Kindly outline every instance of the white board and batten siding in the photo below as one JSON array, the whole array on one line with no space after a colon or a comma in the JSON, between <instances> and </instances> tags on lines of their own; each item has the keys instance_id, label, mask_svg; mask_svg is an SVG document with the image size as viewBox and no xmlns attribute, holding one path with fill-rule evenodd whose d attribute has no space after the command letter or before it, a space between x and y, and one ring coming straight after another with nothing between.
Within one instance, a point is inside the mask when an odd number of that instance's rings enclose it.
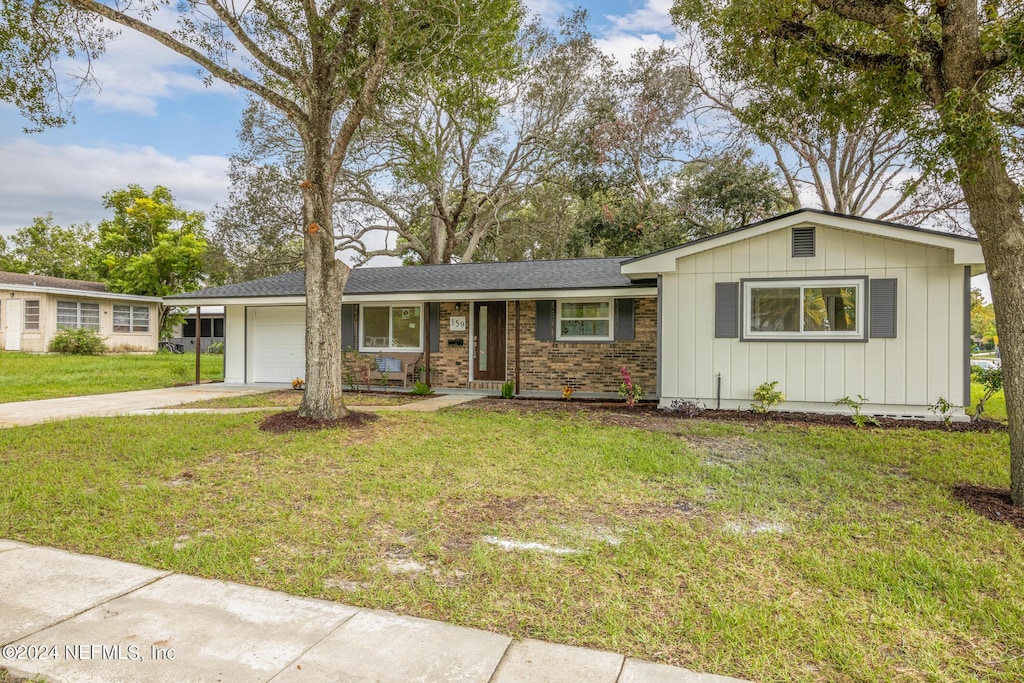
<instances>
[{"instance_id":1,"label":"white board and batten siding","mask_svg":"<svg viewBox=\"0 0 1024 683\"><path fill-rule=\"evenodd\" d=\"M869 399L864 410L878 414L929 416L928 408L942 396L958 407L954 412L962 414L965 389L964 266L954 264L953 250L817 225L815 257L792 257L791 229L780 229L677 258L675 272L663 273L661 400L664 406L676 398L698 401L711 408L718 404L717 385L721 374L720 407L728 409L749 409L754 391L763 382L777 380L786 397L783 409L845 412L849 409L832 405L837 398L863 396ZM861 341L763 341L715 338L715 283L755 278L798 278L841 276L896 279L896 338ZM868 310L865 306L863 324L867 325Z\"/></svg>"}]
</instances>

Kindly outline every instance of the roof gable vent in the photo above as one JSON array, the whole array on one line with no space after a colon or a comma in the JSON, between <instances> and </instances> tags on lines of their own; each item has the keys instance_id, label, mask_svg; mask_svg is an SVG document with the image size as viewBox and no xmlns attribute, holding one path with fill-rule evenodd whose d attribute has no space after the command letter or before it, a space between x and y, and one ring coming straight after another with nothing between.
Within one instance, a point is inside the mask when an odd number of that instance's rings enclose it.
<instances>
[{"instance_id":1,"label":"roof gable vent","mask_svg":"<svg viewBox=\"0 0 1024 683\"><path fill-rule=\"evenodd\" d=\"M815 257L815 227L792 228L792 257L796 258L805 257Z\"/></svg>"}]
</instances>

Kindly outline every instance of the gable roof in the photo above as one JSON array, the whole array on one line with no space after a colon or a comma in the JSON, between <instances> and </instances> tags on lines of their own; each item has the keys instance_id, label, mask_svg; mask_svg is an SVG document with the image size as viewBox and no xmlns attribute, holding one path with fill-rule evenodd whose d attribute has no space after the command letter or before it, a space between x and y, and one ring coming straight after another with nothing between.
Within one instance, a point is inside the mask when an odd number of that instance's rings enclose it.
<instances>
[{"instance_id":1,"label":"gable roof","mask_svg":"<svg viewBox=\"0 0 1024 683\"><path fill-rule=\"evenodd\" d=\"M653 283L635 282L621 273L621 265L628 257L607 258L465 263L459 264L383 267L360 267L352 270L344 292L345 296L356 295L477 293L558 290L593 290L653 286ZM168 302L185 304L194 299L210 300L275 297L304 297L304 274L302 270L280 275L167 297Z\"/></svg>"},{"instance_id":2,"label":"gable roof","mask_svg":"<svg viewBox=\"0 0 1024 683\"><path fill-rule=\"evenodd\" d=\"M975 266L975 275L984 271L981 249L977 238L904 225L895 223L814 209L803 208L782 215L736 228L647 255L629 259L622 264L622 273L635 277L652 277L661 272L674 271L677 259L781 229L805 225L814 225L851 231L913 243L947 248L954 251L954 263Z\"/></svg>"},{"instance_id":3,"label":"gable roof","mask_svg":"<svg viewBox=\"0 0 1024 683\"><path fill-rule=\"evenodd\" d=\"M144 302L162 302L161 297L125 294L108 291L106 283L46 276L0 271L0 289L14 291L33 292L104 299L111 299Z\"/></svg>"}]
</instances>

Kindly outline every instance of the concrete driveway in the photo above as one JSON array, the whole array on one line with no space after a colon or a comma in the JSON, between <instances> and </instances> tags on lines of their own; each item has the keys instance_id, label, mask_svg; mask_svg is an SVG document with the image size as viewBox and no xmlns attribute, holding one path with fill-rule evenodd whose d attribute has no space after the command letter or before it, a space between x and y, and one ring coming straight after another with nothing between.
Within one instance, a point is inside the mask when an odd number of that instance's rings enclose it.
<instances>
[{"instance_id":1,"label":"concrete driveway","mask_svg":"<svg viewBox=\"0 0 1024 683\"><path fill-rule=\"evenodd\" d=\"M124 415L142 410L170 407L192 402L222 397L258 393L280 389L279 385L256 388L250 385L229 385L220 383L146 390L8 403L0 403L0 428L36 424L45 422L87 417Z\"/></svg>"}]
</instances>

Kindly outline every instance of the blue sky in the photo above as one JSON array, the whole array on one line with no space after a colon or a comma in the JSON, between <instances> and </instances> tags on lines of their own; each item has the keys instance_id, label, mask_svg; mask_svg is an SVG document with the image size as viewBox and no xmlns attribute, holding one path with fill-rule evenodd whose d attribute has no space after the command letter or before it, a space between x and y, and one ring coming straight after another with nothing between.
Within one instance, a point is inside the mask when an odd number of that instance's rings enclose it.
<instances>
[{"instance_id":1,"label":"blue sky","mask_svg":"<svg viewBox=\"0 0 1024 683\"><path fill-rule=\"evenodd\" d=\"M227 158L234 148L237 125L245 95L222 84L205 87L192 64L149 39L124 30L94 67L103 90L81 94L74 107L77 123L37 134L24 134L25 121L11 105L0 104L0 235L8 235L31 222L33 217L52 212L59 225L88 222L94 225L105 217L100 198L106 192L135 182L149 188L157 184L168 186L181 204L190 209L207 211L227 196ZM639 46L653 47L674 35L668 13L672 0L635 0L616 2L606 1L581 3L590 13L592 30L604 50L624 60ZM526 0L527 7L552 22L577 4L555 0Z\"/></svg>"}]
</instances>

